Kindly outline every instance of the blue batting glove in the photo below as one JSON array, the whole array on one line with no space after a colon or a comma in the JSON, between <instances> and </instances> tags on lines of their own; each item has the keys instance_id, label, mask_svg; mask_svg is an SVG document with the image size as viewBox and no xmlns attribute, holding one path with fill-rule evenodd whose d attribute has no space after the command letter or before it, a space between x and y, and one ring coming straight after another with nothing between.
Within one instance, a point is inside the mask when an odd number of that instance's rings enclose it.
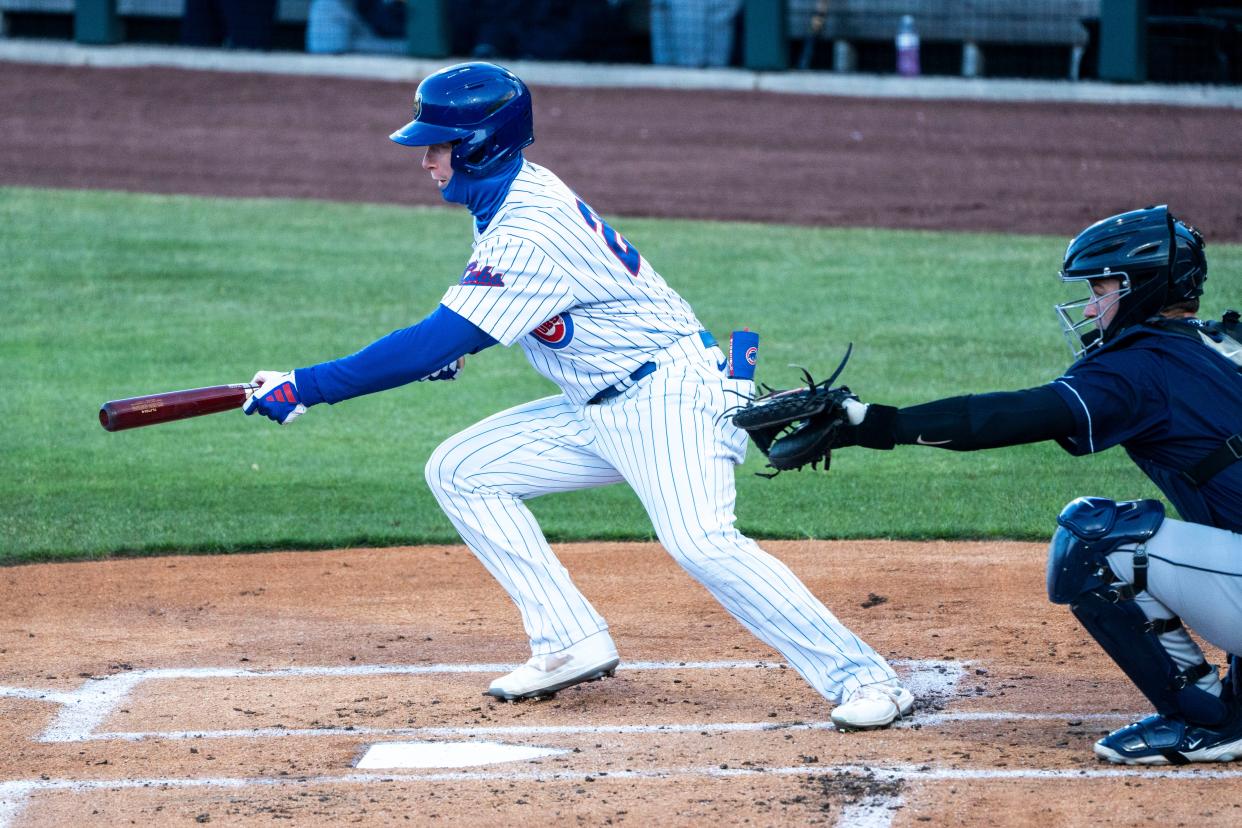
<instances>
[{"instance_id":1,"label":"blue batting glove","mask_svg":"<svg viewBox=\"0 0 1242 828\"><path fill-rule=\"evenodd\" d=\"M297 390L294 372L258 371L251 382L259 386L251 395L242 407L246 415L257 413L261 414L281 425L287 425L307 411L306 407L301 403Z\"/></svg>"},{"instance_id":2,"label":"blue batting glove","mask_svg":"<svg viewBox=\"0 0 1242 828\"><path fill-rule=\"evenodd\" d=\"M446 365L422 378L417 381L447 381L454 380L464 367L465 356L463 356L453 362Z\"/></svg>"}]
</instances>

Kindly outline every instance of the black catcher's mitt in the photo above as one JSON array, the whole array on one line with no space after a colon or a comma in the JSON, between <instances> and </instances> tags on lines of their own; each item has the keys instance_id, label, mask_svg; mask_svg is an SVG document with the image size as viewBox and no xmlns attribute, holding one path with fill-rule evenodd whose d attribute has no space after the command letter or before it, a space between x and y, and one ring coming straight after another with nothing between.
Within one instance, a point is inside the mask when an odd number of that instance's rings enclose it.
<instances>
[{"instance_id":1,"label":"black catcher's mitt","mask_svg":"<svg viewBox=\"0 0 1242 828\"><path fill-rule=\"evenodd\" d=\"M746 431L768 460L769 466L777 470L770 477L786 470L800 469L809 463L815 469L821 461L825 470L829 469L833 440L841 426L848 421L843 401L854 396L846 386L831 387L833 383L842 372L852 352L852 343L838 367L828 379L817 384L804 368L807 387L778 391L765 387L767 392L734 412L732 418L734 425Z\"/></svg>"}]
</instances>

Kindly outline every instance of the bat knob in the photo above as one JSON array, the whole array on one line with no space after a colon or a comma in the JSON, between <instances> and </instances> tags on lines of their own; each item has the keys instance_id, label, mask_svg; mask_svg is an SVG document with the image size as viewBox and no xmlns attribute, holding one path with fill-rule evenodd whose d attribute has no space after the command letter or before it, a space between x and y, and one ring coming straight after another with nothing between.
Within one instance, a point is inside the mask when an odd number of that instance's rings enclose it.
<instances>
[{"instance_id":1,"label":"bat knob","mask_svg":"<svg viewBox=\"0 0 1242 828\"><path fill-rule=\"evenodd\" d=\"M113 416L114 412L112 411L109 403L106 403L99 408L99 421L101 426L107 431L111 432L116 430L116 425Z\"/></svg>"}]
</instances>

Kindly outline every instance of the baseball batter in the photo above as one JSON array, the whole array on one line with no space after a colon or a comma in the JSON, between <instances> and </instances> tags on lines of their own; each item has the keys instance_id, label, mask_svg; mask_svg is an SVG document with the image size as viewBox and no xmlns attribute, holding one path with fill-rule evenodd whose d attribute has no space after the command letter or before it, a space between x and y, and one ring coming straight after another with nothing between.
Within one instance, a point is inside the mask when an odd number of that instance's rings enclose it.
<instances>
[{"instance_id":1,"label":"baseball batter","mask_svg":"<svg viewBox=\"0 0 1242 828\"><path fill-rule=\"evenodd\" d=\"M521 150L533 141L531 95L521 80L500 66L477 62L451 66L428 77L417 88L413 120L390 137L399 144L426 148L421 163L447 201L465 205L474 217L475 247L459 279L428 318L340 359L283 373L260 371L258 389L245 408L286 424L317 403L332 403L421 379L452 379L463 357L497 344L521 346L533 367L562 392L496 414L447 439L428 459L425 480L466 544L508 593L520 612L533 655L522 667L492 682L486 693L507 700L543 697L575 684L611 676L620 661L607 624L556 558L524 501L540 495L625 482L637 493L667 551L752 633L779 652L819 693L838 704L832 718L842 730L884 727L912 709L913 700L884 659L843 625L786 566L736 530L734 466L743 461L747 437L722 414L753 391L753 379L731 366L689 306L630 243L548 170L524 160Z\"/></svg>"},{"instance_id":2,"label":"baseball batter","mask_svg":"<svg viewBox=\"0 0 1242 828\"><path fill-rule=\"evenodd\" d=\"M845 401L850 424L833 443L889 450L897 444L920 444L965 451L1054 439L1076 457L1121 445L1175 507L1183 520L1167 517L1160 500L1115 501L1097 497L1078 498L1062 510L1049 552L1047 587L1052 602L1065 604L1155 707L1156 714L1109 734L1095 744L1095 754L1114 763L1155 764L1234 760L1242 751L1242 535L1242 359L1236 313L1217 323L1195 319L1208 270L1202 236L1159 205L1114 216L1088 227L1069 244L1060 277L1066 282L1090 285L1089 297L1056 307L1077 360L1059 379L1022 391L956 397L905 408ZM1187 626L1231 655L1229 673L1223 680L1188 633Z\"/></svg>"}]
</instances>

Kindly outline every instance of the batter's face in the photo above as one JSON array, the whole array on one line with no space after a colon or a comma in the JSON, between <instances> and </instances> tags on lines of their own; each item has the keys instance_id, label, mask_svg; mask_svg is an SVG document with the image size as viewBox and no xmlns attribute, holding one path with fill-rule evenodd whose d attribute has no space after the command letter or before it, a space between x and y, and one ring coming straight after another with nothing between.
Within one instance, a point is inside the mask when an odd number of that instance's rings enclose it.
<instances>
[{"instance_id":1,"label":"batter's face","mask_svg":"<svg viewBox=\"0 0 1242 828\"><path fill-rule=\"evenodd\" d=\"M1090 280L1093 296L1092 300L1083 308L1083 318L1094 319L1097 327L1102 331L1106 329L1117 314L1120 297L1118 293L1122 287L1122 279L1115 276Z\"/></svg>"},{"instance_id":2,"label":"batter's face","mask_svg":"<svg viewBox=\"0 0 1242 828\"><path fill-rule=\"evenodd\" d=\"M428 145L421 163L422 168L428 172L441 190L447 185L453 174L451 163L452 144L447 143Z\"/></svg>"}]
</instances>

